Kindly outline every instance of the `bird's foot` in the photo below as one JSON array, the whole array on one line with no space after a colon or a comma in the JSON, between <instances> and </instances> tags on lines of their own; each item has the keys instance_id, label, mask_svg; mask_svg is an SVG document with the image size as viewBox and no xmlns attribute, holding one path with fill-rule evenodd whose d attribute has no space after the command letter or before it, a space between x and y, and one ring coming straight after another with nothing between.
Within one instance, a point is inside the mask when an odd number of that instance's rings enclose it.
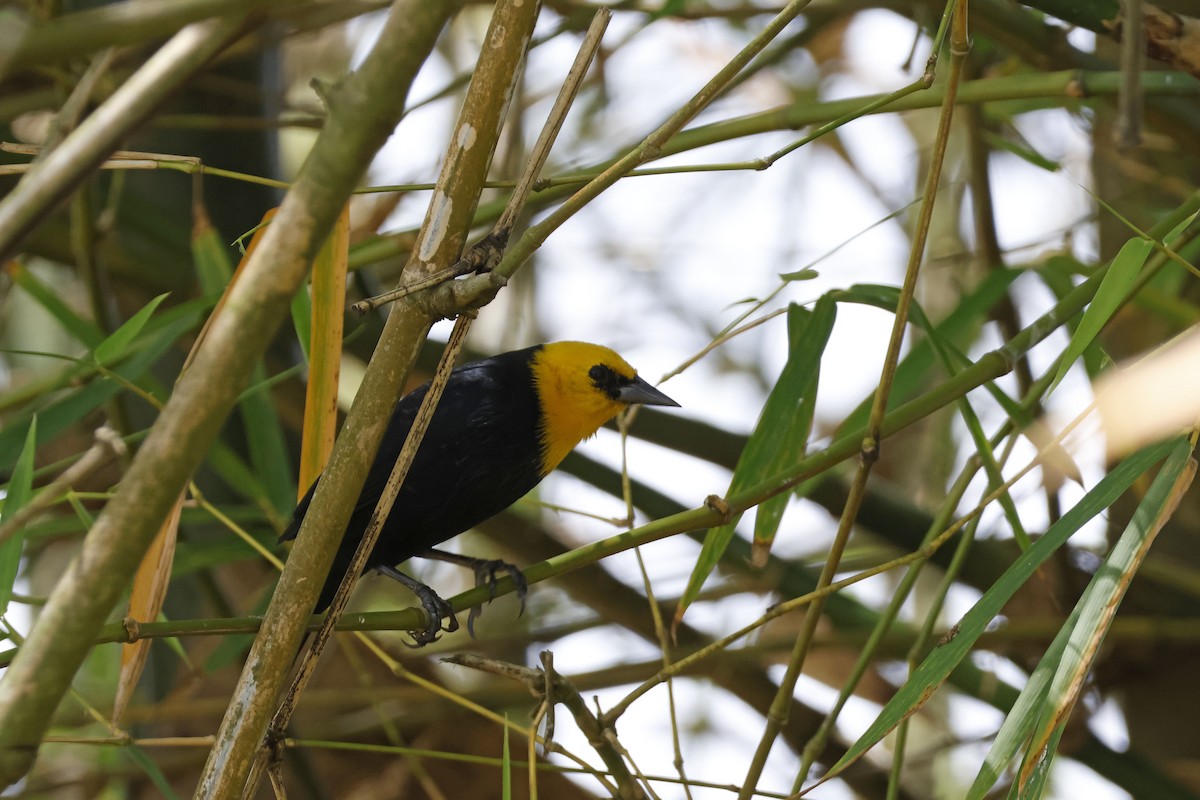
<instances>
[{"instance_id":1,"label":"bird's foot","mask_svg":"<svg viewBox=\"0 0 1200 800\"><path fill-rule=\"evenodd\" d=\"M450 604L427 585L419 584L419 588L413 588L414 592L420 601L428 622L425 628L408 631L414 641L413 648L419 648L439 640L441 632L453 632L458 630L460 626L453 608ZM445 626L441 623L445 619Z\"/></svg>"},{"instance_id":2,"label":"bird's foot","mask_svg":"<svg viewBox=\"0 0 1200 800\"><path fill-rule=\"evenodd\" d=\"M513 564L497 559L471 559L474 563L470 565L474 569L476 586L487 586L489 593L489 602L495 599L499 577L506 574L514 581L514 591L519 601L519 616L524 613L528 588L528 584L521 570ZM473 623L483 612L482 606L475 606L470 609L468 616L467 629L470 636L474 639Z\"/></svg>"},{"instance_id":3,"label":"bird's foot","mask_svg":"<svg viewBox=\"0 0 1200 800\"><path fill-rule=\"evenodd\" d=\"M376 571L401 583L416 595L426 616L427 623L425 627L408 631L414 641L413 648L419 648L437 641L440 637L440 633L457 631L460 627L453 607L428 586L389 566L381 565L375 567ZM446 625L442 624L442 619L446 619Z\"/></svg>"},{"instance_id":4,"label":"bird's foot","mask_svg":"<svg viewBox=\"0 0 1200 800\"><path fill-rule=\"evenodd\" d=\"M523 614L528 590L528 584L522 572L517 566L499 559L482 559L433 549L418 554L422 557L449 562L470 568L474 571L476 586L487 586L489 591L489 601L495 598L499 579L505 574L513 580L515 593L520 603L519 615ZM482 614L482 606L475 606L469 612L467 627L469 634L474 638L473 624L475 619Z\"/></svg>"}]
</instances>

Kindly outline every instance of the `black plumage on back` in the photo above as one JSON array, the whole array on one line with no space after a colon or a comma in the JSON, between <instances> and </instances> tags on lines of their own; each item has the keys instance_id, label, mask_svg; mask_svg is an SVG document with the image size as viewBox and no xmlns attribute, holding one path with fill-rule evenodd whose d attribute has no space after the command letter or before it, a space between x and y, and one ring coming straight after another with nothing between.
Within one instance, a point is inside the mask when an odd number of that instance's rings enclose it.
<instances>
[{"instance_id":1,"label":"black plumage on back","mask_svg":"<svg viewBox=\"0 0 1200 800\"><path fill-rule=\"evenodd\" d=\"M411 468L365 567L393 566L444 541L499 513L531 490L543 479L540 424L541 410L530 363L541 345L473 362L453 371ZM429 386L425 384L398 400L314 611L319 613L329 606L364 532ZM315 481L298 505L281 541L295 538L317 485Z\"/></svg>"}]
</instances>

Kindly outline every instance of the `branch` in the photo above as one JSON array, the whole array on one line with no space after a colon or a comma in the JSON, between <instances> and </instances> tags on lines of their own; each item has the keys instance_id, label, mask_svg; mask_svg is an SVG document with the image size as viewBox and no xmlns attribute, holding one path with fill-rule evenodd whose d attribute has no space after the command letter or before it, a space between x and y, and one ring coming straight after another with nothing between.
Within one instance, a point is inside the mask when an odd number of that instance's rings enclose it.
<instances>
[{"instance_id":1,"label":"branch","mask_svg":"<svg viewBox=\"0 0 1200 800\"><path fill-rule=\"evenodd\" d=\"M311 503L264 620L265 635L256 637L196 792L196 797L226 797L241 793L250 775L273 709L303 637L304 628L349 521L352 505L362 486L406 376L433 321L411 298L392 310L349 415ZM450 146L417 243L402 276L408 282L438 271L459 259L486 176L504 116L536 19L538 3L502 3L495 12L497 34L488 39L455 129L450 136ZM345 124L362 124L359 115L392 91L394 79L387 52L405 52L416 15L433 16L428 9L445 5L414 1L394 7L377 47L361 70L329 93L330 116L344 119ZM424 42L420 57L425 58L432 41ZM387 133L395 124L397 115L388 118Z\"/></svg>"},{"instance_id":2,"label":"branch","mask_svg":"<svg viewBox=\"0 0 1200 800\"><path fill-rule=\"evenodd\" d=\"M463 653L444 659L445 662L499 675L522 683L547 704L562 703L571 713L578 727L601 758L617 785L616 797L622 800L645 800L647 795L627 766L621 754L623 750L616 738L615 726L592 713L583 697L571 682L552 670L550 659L543 657L543 662L549 666L546 671L529 668Z\"/></svg>"},{"instance_id":3,"label":"branch","mask_svg":"<svg viewBox=\"0 0 1200 800\"><path fill-rule=\"evenodd\" d=\"M390 134L402 110L407 90L452 9L451 4L412 2L397 4L390 27L361 68L344 81L327 125L259 248L247 263L188 372L180 380L112 500L98 518L77 557L64 574L0 686L0 787L13 783L29 769L54 712L89 649L93 637L127 586L129 579L168 510L204 456L275 331L316 252L375 153ZM221 21L186 28L98 110L2 203L0 250L10 249L23 229L31 225L75 179L104 158L113 141L146 116L157 101L226 41L233 23ZM14 228L13 202L31 201L38 210ZM49 183L46 191L32 198L20 189L33 179ZM50 183L52 161L66 173ZM295 653L300 632L282 646ZM361 486L367 468L364 463L356 478ZM355 492L347 493L345 519ZM151 75L163 84L146 86ZM303 614L313 607L315 588Z\"/></svg>"}]
</instances>

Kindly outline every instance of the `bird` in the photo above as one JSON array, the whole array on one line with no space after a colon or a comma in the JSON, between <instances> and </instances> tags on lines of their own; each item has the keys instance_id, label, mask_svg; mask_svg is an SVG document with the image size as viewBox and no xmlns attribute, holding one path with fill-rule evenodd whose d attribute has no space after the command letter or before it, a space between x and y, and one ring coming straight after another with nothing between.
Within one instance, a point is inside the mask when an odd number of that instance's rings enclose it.
<instances>
[{"instance_id":1,"label":"bird","mask_svg":"<svg viewBox=\"0 0 1200 800\"><path fill-rule=\"evenodd\" d=\"M429 621L425 628L410 632L417 647L435 641L441 632L459 628L452 608L435 591L397 569L400 564L415 556L448 561L475 569L477 584L487 583L494 591L498 573L511 575L523 604L526 585L519 569L507 562L474 558L436 549L439 544L500 513L539 484L567 454L625 408L636 405L680 406L645 380L622 357L606 346L576 341L558 341L506 352L453 369L415 458L364 567L399 581L417 595ZM362 538L428 388L428 382L398 399L315 606L315 614L328 608ZM295 538L312 501L319 476L298 504L280 542Z\"/></svg>"}]
</instances>

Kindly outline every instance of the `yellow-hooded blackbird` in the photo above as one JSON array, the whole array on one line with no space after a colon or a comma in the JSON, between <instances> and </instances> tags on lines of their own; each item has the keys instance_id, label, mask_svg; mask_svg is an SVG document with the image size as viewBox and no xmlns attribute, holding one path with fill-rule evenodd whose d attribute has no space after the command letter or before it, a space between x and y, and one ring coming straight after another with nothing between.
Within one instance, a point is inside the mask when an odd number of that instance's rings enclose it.
<instances>
[{"instance_id":1,"label":"yellow-hooded blackbird","mask_svg":"<svg viewBox=\"0 0 1200 800\"><path fill-rule=\"evenodd\" d=\"M503 562L474 559L436 550L432 547L499 513L535 487L572 449L630 404L679 405L642 379L628 363L607 347L579 342L555 342L506 353L464 365L452 373L406 479L365 566L403 582L418 595L430 618L430 629L413 633L418 644L434 640L444 617L449 617L448 631L458 628L451 608L429 588L394 568L414 555L445 560L475 568L477 580L494 584L498 571L511 574L523 598L525 581L517 569ZM360 541L427 389L427 383L401 398L396 405L315 608L318 613L328 607ZM282 540L295 538L315 490L315 481L296 509Z\"/></svg>"}]
</instances>

